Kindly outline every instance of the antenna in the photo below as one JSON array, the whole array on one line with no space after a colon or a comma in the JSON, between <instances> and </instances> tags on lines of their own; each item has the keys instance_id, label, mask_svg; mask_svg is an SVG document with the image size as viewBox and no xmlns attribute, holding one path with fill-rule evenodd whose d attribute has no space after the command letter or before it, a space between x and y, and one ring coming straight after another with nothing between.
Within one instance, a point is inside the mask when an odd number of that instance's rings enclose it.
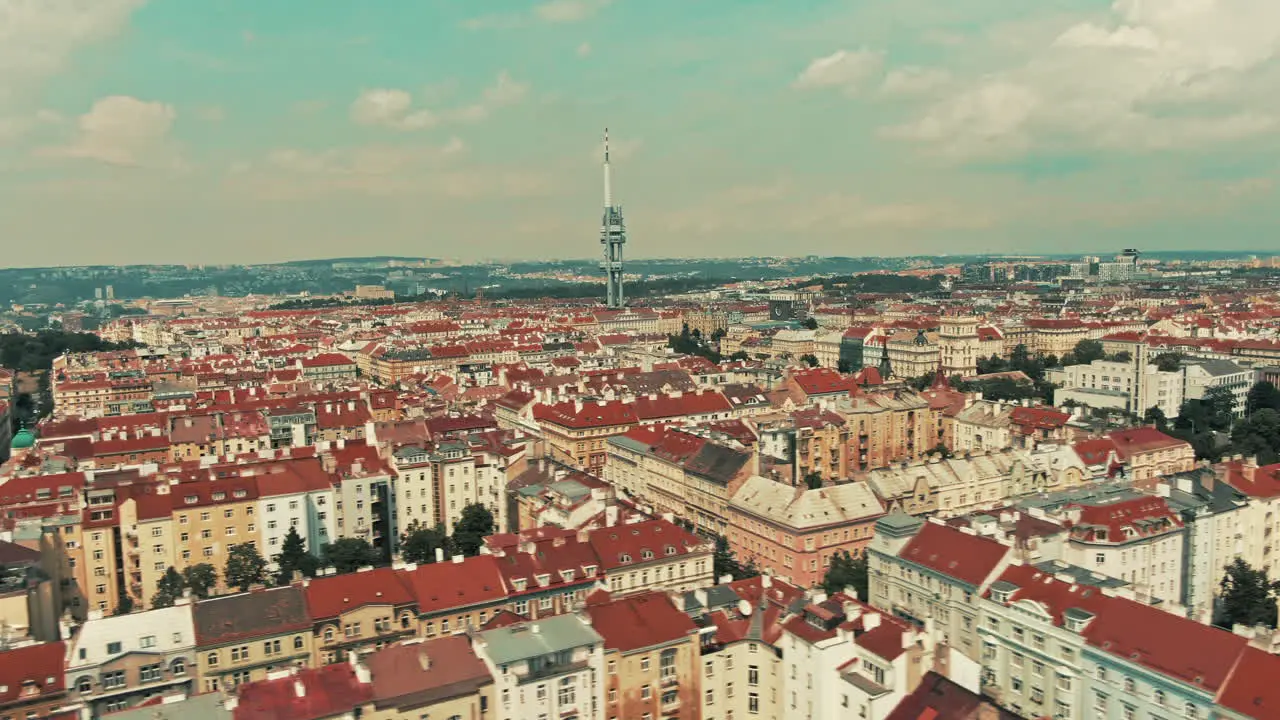
<instances>
[{"instance_id":1,"label":"antenna","mask_svg":"<svg viewBox=\"0 0 1280 720\"><path fill-rule=\"evenodd\" d=\"M604 130L604 156L603 168L604 190L604 206L607 208L612 207L611 176L610 171L609 144L608 131L607 126Z\"/></svg>"}]
</instances>

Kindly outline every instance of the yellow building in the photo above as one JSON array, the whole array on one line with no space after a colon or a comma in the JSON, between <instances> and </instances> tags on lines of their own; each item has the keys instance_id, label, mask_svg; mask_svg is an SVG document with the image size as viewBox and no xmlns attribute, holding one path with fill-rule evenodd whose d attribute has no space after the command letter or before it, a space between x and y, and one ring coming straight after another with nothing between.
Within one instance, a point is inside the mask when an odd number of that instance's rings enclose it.
<instances>
[{"instance_id":1,"label":"yellow building","mask_svg":"<svg viewBox=\"0 0 1280 720\"><path fill-rule=\"evenodd\" d=\"M264 680L269 672L295 667L310 667L313 654L312 631L313 622L307 609L305 594L300 586L293 585L211 598L196 603L193 611L197 651L197 687L200 692L214 692L252 681Z\"/></svg>"},{"instance_id":2,"label":"yellow building","mask_svg":"<svg viewBox=\"0 0 1280 720\"><path fill-rule=\"evenodd\" d=\"M231 546L249 542L257 547L259 538L255 510L257 505L258 491L255 477L234 477L205 481L182 483L171 487L172 531L176 536L174 559L175 566L179 571L196 564L209 563L220 569ZM220 574L218 589L227 588Z\"/></svg>"},{"instance_id":3,"label":"yellow building","mask_svg":"<svg viewBox=\"0 0 1280 720\"><path fill-rule=\"evenodd\" d=\"M351 574L322 577L302 581L309 611L314 624L313 628L316 665L345 661L349 652L362 653L380 649L418 634L417 602L399 571L389 568L365 569Z\"/></svg>"}]
</instances>

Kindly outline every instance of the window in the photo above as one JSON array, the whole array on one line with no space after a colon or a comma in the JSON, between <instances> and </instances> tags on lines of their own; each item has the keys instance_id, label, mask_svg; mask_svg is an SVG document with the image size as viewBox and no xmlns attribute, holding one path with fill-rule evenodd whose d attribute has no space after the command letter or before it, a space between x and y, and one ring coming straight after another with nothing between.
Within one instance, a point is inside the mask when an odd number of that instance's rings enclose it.
<instances>
[{"instance_id":1,"label":"window","mask_svg":"<svg viewBox=\"0 0 1280 720\"><path fill-rule=\"evenodd\" d=\"M303 637L299 635L294 637L293 644L293 649L297 650L301 650L304 646L304 642Z\"/></svg>"},{"instance_id":2,"label":"window","mask_svg":"<svg viewBox=\"0 0 1280 720\"><path fill-rule=\"evenodd\" d=\"M706 660L704 664L704 676L708 678L714 677L714 662L711 660Z\"/></svg>"},{"instance_id":3,"label":"window","mask_svg":"<svg viewBox=\"0 0 1280 720\"><path fill-rule=\"evenodd\" d=\"M645 656L641 658L640 665L640 670L643 672L648 672L650 669L650 656Z\"/></svg>"},{"instance_id":4,"label":"window","mask_svg":"<svg viewBox=\"0 0 1280 720\"><path fill-rule=\"evenodd\" d=\"M122 642L109 642L106 647L106 651L108 655L114 655L119 654L122 650Z\"/></svg>"},{"instance_id":5,"label":"window","mask_svg":"<svg viewBox=\"0 0 1280 720\"><path fill-rule=\"evenodd\" d=\"M558 696L558 703L562 708L575 704L576 700L576 686L574 677L564 677L559 681Z\"/></svg>"},{"instance_id":6,"label":"window","mask_svg":"<svg viewBox=\"0 0 1280 720\"><path fill-rule=\"evenodd\" d=\"M231 649L231 658L232 662L236 662L249 659L248 646L239 646Z\"/></svg>"},{"instance_id":7,"label":"window","mask_svg":"<svg viewBox=\"0 0 1280 720\"><path fill-rule=\"evenodd\" d=\"M206 664L210 667L217 667L219 664L219 655L215 652L210 652L206 658Z\"/></svg>"},{"instance_id":8,"label":"window","mask_svg":"<svg viewBox=\"0 0 1280 720\"><path fill-rule=\"evenodd\" d=\"M714 693L712 689L707 689L705 692L705 697L704 704L708 706L714 705Z\"/></svg>"},{"instance_id":9,"label":"window","mask_svg":"<svg viewBox=\"0 0 1280 720\"><path fill-rule=\"evenodd\" d=\"M661 702L663 707L669 707L678 703L679 699L678 691L673 689L666 691L662 694Z\"/></svg>"},{"instance_id":10,"label":"window","mask_svg":"<svg viewBox=\"0 0 1280 720\"><path fill-rule=\"evenodd\" d=\"M759 685L759 671L758 666L750 665L748 668L748 685L754 687Z\"/></svg>"},{"instance_id":11,"label":"window","mask_svg":"<svg viewBox=\"0 0 1280 720\"><path fill-rule=\"evenodd\" d=\"M77 691L81 694L87 694L92 692L92 679L87 676L79 678L76 684Z\"/></svg>"},{"instance_id":12,"label":"window","mask_svg":"<svg viewBox=\"0 0 1280 720\"><path fill-rule=\"evenodd\" d=\"M616 703L617 699L617 690L611 688L608 692L608 702L612 703Z\"/></svg>"},{"instance_id":13,"label":"window","mask_svg":"<svg viewBox=\"0 0 1280 720\"><path fill-rule=\"evenodd\" d=\"M265 655L270 656L280 654L281 650L281 642L278 638L274 640L270 640L263 643L263 651Z\"/></svg>"},{"instance_id":14,"label":"window","mask_svg":"<svg viewBox=\"0 0 1280 720\"><path fill-rule=\"evenodd\" d=\"M609 660L607 666L607 671L609 675L616 675L617 668L616 667L616 660Z\"/></svg>"},{"instance_id":15,"label":"window","mask_svg":"<svg viewBox=\"0 0 1280 720\"><path fill-rule=\"evenodd\" d=\"M539 599L539 606L540 610L552 610L554 602L554 598L550 596L544 596Z\"/></svg>"},{"instance_id":16,"label":"window","mask_svg":"<svg viewBox=\"0 0 1280 720\"><path fill-rule=\"evenodd\" d=\"M140 668L140 681L144 683L159 681L162 677L162 669L160 664L154 664L152 665L144 666Z\"/></svg>"},{"instance_id":17,"label":"window","mask_svg":"<svg viewBox=\"0 0 1280 720\"><path fill-rule=\"evenodd\" d=\"M184 658L178 657L171 663L170 670L171 674L175 676L186 675L186 662Z\"/></svg>"},{"instance_id":18,"label":"window","mask_svg":"<svg viewBox=\"0 0 1280 720\"><path fill-rule=\"evenodd\" d=\"M1124 689L1126 693L1134 693L1136 689L1136 684L1133 678L1129 677L1125 677L1123 683Z\"/></svg>"},{"instance_id":19,"label":"window","mask_svg":"<svg viewBox=\"0 0 1280 720\"><path fill-rule=\"evenodd\" d=\"M644 685L641 689L641 699L646 700L650 699L652 696L652 690L650 685Z\"/></svg>"},{"instance_id":20,"label":"window","mask_svg":"<svg viewBox=\"0 0 1280 720\"><path fill-rule=\"evenodd\" d=\"M758 693L753 692L748 695L748 712L752 714L758 714L759 710L759 697Z\"/></svg>"},{"instance_id":21,"label":"window","mask_svg":"<svg viewBox=\"0 0 1280 720\"><path fill-rule=\"evenodd\" d=\"M103 673L101 677L101 684L104 689L113 689L125 686L125 674L122 669L117 671Z\"/></svg>"},{"instance_id":22,"label":"window","mask_svg":"<svg viewBox=\"0 0 1280 720\"><path fill-rule=\"evenodd\" d=\"M1188 702L1185 706L1184 711L1184 716L1191 720L1199 719L1200 715L1198 707L1192 703Z\"/></svg>"},{"instance_id":23,"label":"window","mask_svg":"<svg viewBox=\"0 0 1280 720\"><path fill-rule=\"evenodd\" d=\"M547 690L545 684L539 684L536 688L536 700L540 702L546 700L547 694Z\"/></svg>"}]
</instances>

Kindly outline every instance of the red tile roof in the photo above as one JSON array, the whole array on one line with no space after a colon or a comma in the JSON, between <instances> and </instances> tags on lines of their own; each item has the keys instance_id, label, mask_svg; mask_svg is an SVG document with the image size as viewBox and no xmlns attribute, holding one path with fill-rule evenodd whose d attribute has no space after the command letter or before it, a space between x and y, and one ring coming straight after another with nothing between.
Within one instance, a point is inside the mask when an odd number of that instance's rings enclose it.
<instances>
[{"instance_id":1,"label":"red tile roof","mask_svg":"<svg viewBox=\"0 0 1280 720\"><path fill-rule=\"evenodd\" d=\"M992 539L975 535L932 522L926 522L918 533L902 550L899 557L960 581L974 587L981 585L999 565L1009 552L1010 548Z\"/></svg>"},{"instance_id":2,"label":"red tile roof","mask_svg":"<svg viewBox=\"0 0 1280 720\"><path fill-rule=\"evenodd\" d=\"M589 541L600 560L601 566L607 570L663 559L668 559L700 551L706 547L707 541L695 534L667 520L660 519L591 530ZM646 558L646 552L651 553L652 558Z\"/></svg>"},{"instance_id":3,"label":"red tile roof","mask_svg":"<svg viewBox=\"0 0 1280 720\"><path fill-rule=\"evenodd\" d=\"M1246 647L1237 661L1216 700L1218 704L1253 718L1269 718L1280 717L1280 685L1277 681L1280 676L1280 656L1272 655L1253 647Z\"/></svg>"},{"instance_id":4,"label":"red tile roof","mask_svg":"<svg viewBox=\"0 0 1280 720\"><path fill-rule=\"evenodd\" d=\"M478 689L492 682L487 666L476 655L469 639L462 635L444 637L420 643L394 645L366 656L364 660L372 675L372 700L380 709L437 702L474 693Z\"/></svg>"},{"instance_id":5,"label":"red tile roof","mask_svg":"<svg viewBox=\"0 0 1280 720\"><path fill-rule=\"evenodd\" d=\"M346 714L369 701L372 696L372 685L359 682L353 666L348 663L338 663L317 668L304 668L289 676L241 685L237 690L238 702L233 713L234 720L321 720Z\"/></svg>"},{"instance_id":6,"label":"red tile roof","mask_svg":"<svg viewBox=\"0 0 1280 720\"><path fill-rule=\"evenodd\" d=\"M1171 510L1163 498L1145 496L1119 502L1089 505L1075 504L1067 507L1080 509L1079 521L1072 523L1072 536L1085 542L1096 543L1122 544L1129 541L1163 534L1177 530L1183 526L1181 519ZM1105 536L1101 534L1101 529L1106 531Z\"/></svg>"},{"instance_id":7,"label":"red tile roof","mask_svg":"<svg viewBox=\"0 0 1280 720\"><path fill-rule=\"evenodd\" d=\"M318 621L338 617L343 613L364 606L384 605L397 606L413 604L415 598L400 573L389 568L378 568L367 571L316 578L307 581L304 586L308 607L313 618Z\"/></svg>"},{"instance_id":8,"label":"red tile roof","mask_svg":"<svg viewBox=\"0 0 1280 720\"><path fill-rule=\"evenodd\" d=\"M478 555L459 562L447 561L420 566L410 571L403 570L399 571L416 598L420 614L424 615L452 609L499 601L506 597L507 591L498 566L498 559L491 555Z\"/></svg>"},{"instance_id":9,"label":"red tile roof","mask_svg":"<svg viewBox=\"0 0 1280 720\"><path fill-rule=\"evenodd\" d=\"M1189 443L1183 440L1169 436L1153 427L1140 427L1113 431L1108 436L1114 441L1118 455L1123 460L1127 461L1133 454L1149 452L1181 446L1189 447Z\"/></svg>"},{"instance_id":10,"label":"red tile roof","mask_svg":"<svg viewBox=\"0 0 1280 720\"><path fill-rule=\"evenodd\" d=\"M26 646L0 653L0 705L18 701L29 683L40 695L47 697L64 690L64 663L66 648L64 642L59 641Z\"/></svg>"},{"instance_id":11,"label":"red tile roof","mask_svg":"<svg viewBox=\"0 0 1280 720\"><path fill-rule=\"evenodd\" d=\"M622 426L638 424L639 420L635 404L618 401L602 402L583 402L580 410L572 400L553 404L540 404L533 406L533 419L569 428L578 429Z\"/></svg>"},{"instance_id":12,"label":"red tile roof","mask_svg":"<svg viewBox=\"0 0 1280 720\"><path fill-rule=\"evenodd\" d=\"M685 638L697 632L697 627L688 615L676 608L667 594L659 592L647 592L640 594L590 605L585 609L591 619L592 628L604 638L606 648L624 653Z\"/></svg>"}]
</instances>

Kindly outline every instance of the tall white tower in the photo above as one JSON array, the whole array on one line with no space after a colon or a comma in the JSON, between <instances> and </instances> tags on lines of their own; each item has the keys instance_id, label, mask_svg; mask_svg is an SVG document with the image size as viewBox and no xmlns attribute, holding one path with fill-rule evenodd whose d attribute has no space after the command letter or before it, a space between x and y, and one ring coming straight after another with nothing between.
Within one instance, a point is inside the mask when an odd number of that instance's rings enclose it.
<instances>
[{"instance_id":1,"label":"tall white tower","mask_svg":"<svg viewBox=\"0 0 1280 720\"><path fill-rule=\"evenodd\" d=\"M606 272L606 303L608 308L621 310L625 305L623 277L623 247L626 242L626 231L621 207L613 204L611 181L608 133L607 127L604 133L604 155L603 170L604 192L604 207L601 225L600 241L603 246L604 257L600 268Z\"/></svg>"}]
</instances>

